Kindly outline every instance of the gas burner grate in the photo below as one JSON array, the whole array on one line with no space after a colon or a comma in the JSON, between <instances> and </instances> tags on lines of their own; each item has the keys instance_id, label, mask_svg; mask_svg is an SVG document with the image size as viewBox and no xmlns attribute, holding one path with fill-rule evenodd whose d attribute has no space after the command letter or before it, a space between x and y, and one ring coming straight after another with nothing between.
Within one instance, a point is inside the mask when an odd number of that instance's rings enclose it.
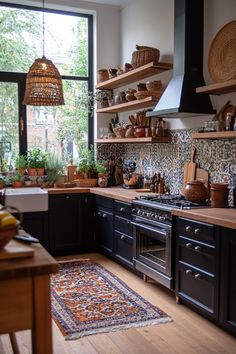
<instances>
[{"instance_id":1,"label":"gas burner grate","mask_svg":"<svg viewBox=\"0 0 236 354\"><path fill-rule=\"evenodd\" d=\"M170 206L176 208L185 208L187 209L192 208L196 208L200 207L207 206L207 203L194 203L186 200L183 196L179 195L163 194L160 194L156 195L144 195L139 197L138 199L141 200L153 203L153 205L165 205Z\"/></svg>"}]
</instances>

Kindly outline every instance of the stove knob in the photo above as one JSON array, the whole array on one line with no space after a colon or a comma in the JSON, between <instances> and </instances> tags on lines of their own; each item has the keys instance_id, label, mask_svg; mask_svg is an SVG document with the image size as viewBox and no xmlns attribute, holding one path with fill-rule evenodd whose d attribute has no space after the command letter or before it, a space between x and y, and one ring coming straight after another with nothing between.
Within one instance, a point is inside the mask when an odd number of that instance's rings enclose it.
<instances>
[{"instance_id":1,"label":"stove knob","mask_svg":"<svg viewBox=\"0 0 236 354\"><path fill-rule=\"evenodd\" d=\"M132 211L132 213L136 213L136 208L133 208Z\"/></svg>"},{"instance_id":2,"label":"stove knob","mask_svg":"<svg viewBox=\"0 0 236 354\"><path fill-rule=\"evenodd\" d=\"M142 216L146 216L147 214L144 210L142 213Z\"/></svg>"},{"instance_id":3,"label":"stove knob","mask_svg":"<svg viewBox=\"0 0 236 354\"><path fill-rule=\"evenodd\" d=\"M159 220L164 222L165 220L166 222L166 217L165 216L161 216L160 215Z\"/></svg>"},{"instance_id":4,"label":"stove knob","mask_svg":"<svg viewBox=\"0 0 236 354\"><path fill-rule=\"evenodd\" d=\"M147 217L150 217L151 215L150 211L149 213L148 211L146 214Z\"/></svg>"},{"instance_id":5,"label":"stove knob","mask_svg":"<svg viewBox=\"0 0 236 354\"><path fill-rule=\"evenodd\" d=\"M157 215L155 215L155 219L159 219L159 216Z\"/></svg>"},{"instance_id":6,"label":"stove knob","mask_svg":"<svg viewBox=\"0 0 236 354\"><path fill-rule=\"evenodd\" d=\"M138 215L142 215L143 212L140 210L138 210L137 213Z\"/></svg>"},{"instance_id":7,"label":"stove knob","mask_svg":"<svg viewBox=\"0 0 236 354\"><path fill-rule=\"evenodd\" d=\"M154 212L153 214L152 212L151 217L155 218L156 214Z\"/></svg>"}]
</instances>

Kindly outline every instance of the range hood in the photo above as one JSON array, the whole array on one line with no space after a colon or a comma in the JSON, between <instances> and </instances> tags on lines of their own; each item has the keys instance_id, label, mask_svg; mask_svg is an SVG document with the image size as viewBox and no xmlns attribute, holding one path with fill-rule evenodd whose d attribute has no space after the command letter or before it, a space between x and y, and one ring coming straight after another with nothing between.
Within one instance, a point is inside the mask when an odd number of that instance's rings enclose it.
<instances>
[{"instance_id":1,"label":"range hood","mask_svg":"<svg viewBox=\"0 0 236 354\"><path fill-rule=\"evenodd\" d=\"M204 86L205 82L203 76L203 46L204 8L204 0L175 0L174 31L174 53L173 76L156 106L152 112L147 112L147 117L158 116L169 118L181 118L213 114L215 113L212 106L209 95L203 94L196 94L196 88L200 86Z\"/></svg>"}]
</instances>

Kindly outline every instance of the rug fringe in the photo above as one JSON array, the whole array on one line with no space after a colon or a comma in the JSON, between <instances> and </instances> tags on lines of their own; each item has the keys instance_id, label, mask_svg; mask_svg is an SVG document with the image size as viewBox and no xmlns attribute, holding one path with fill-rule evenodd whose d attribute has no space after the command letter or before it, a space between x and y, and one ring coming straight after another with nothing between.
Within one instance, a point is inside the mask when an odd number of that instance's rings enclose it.
<instances>
[{"instance_id":1,"label":"rug fringe","mask_svg":"<svg viewBox=\"0 0 236 354\"><path fill-rule=\"evenodd\" d=\"M171 318L167 316L167 317L156 319L141 322L126 324L112 326L104 328L97 328L92 330L86 331L80 333L76 333L69 335L65 337L65 340L74 340L79 339L85 336L90 335L102 333L120 331L118 330L123 330L131 328L139 328L147 326L173 322Z\"/></svg>"}]
</instances>

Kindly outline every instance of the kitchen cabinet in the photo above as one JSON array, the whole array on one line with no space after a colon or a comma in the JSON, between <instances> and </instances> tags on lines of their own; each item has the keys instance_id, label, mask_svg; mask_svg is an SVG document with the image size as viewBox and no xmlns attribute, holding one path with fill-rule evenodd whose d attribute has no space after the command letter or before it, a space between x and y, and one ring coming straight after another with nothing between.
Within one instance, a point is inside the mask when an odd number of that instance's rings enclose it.
<instances>
[{"instance_id":1,"label":"kitchen cabinet","mask_svg":"<svg viewBox=\"0 0 236 354\"><path fill-rule=\"evenodd\" d=\"M138 68L132 70L119 76L98 84L96 85L96 89L115 89L122 86L129 84L153 75L158 74L164 71L172 69L173 65L168 63L152 62ZM97 113L115 113L138 109L142 109L154 106L158 102L155 98L150 95L144 99L131 101L120 104L115 105L105 108L97 109Z\"/></svg>"},{"instance_id":2,"label":"kitchen cabinet","mask_svg":"<svg viewBox=\"0 0 236 354\"><path fill-rule=\"evenodd\" d=\"M176 295L185 303L189 305L208 317L215 319L218 319L218 307L219 275L218 266L219 254L218 237L216 227L210 224L193 221L180 217L176 221L176 270L175 287Z\"/></svg>"},{"instance_id":3,"label":"kitchen cabinet","mask_svg":"<svg viewBox=\"0 0 236 354\"><path fill-rule=\"evenodd\" d=\"M175 290L177 297L181 301L214 322L230 332L236 336L236 305L235 301L236 295L236 230L217 226L180 217L174 219L175 230L176 258L175 281Z\"/></svg>"},{"instance_id":4,"label":"kitchen cabinet","mask_svg":"<svg viewBox=\"0 0 236 354\"><path fill-rule=\"evenodd\" d=\"M236 335L236 280L236 230L229 229L225 228L220 228L221 254L221 263L220 261L221 269L220 300L220 322L222 326L228 330L233 334Z\"/></svg>"},{"instance_id":5,"label":"kitchen cabinet","mask_svg":"<svg viewBox=\"0 0 236 354\"><path fill-rule=\"evenodd\" d=\"M92 242L93 232L91 228L93 224L93 214L92 203L89 195L83 194L69 194L49 195L49 228L50 250L53 255L87 252L92 250Z\"/></svg>"},{"instance_id":6,"label":"kitchen cabinet","mask_svg":"<svg viewBox=\"0 0 236 354\"><path fill-rule=\"evenodd\" d=\"M114 231L114 257L120 262L130 268L133 268L133 239L131 219L131 205L126 203L114 200L114 226L115 224Z\"/></svg>"},{"instance_id":7,"label":"kitchen cabinet","mask_svg":"<svg viewBox=\"0 0 236 354\"><path fill-rule=\"evenodd\" d=\"M42 212L29 212L23 213L23 217L22 228L28 233L34 237L36 237L43 246L43 247L49 251L50 251L50 247L48 233L48 213L49 212L46 211Z\"/></svg>"},{"instance_id":8,"label":"kitchen cabinet","mask_svg":"<svg viewBox=\"0 0 236 354\"><path fill-rule=\"evenodd\" d=\"M107 255L113 255L113 200L111 199L96 196L95 199L95 238L98 249L99 250Z\"/></svg>"}]
</instances>

